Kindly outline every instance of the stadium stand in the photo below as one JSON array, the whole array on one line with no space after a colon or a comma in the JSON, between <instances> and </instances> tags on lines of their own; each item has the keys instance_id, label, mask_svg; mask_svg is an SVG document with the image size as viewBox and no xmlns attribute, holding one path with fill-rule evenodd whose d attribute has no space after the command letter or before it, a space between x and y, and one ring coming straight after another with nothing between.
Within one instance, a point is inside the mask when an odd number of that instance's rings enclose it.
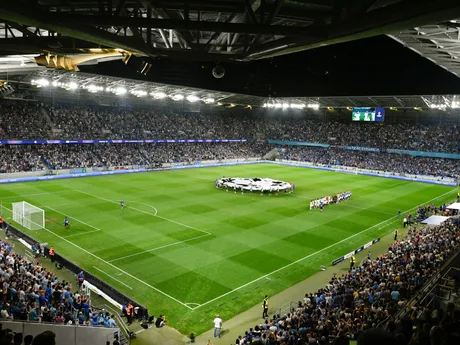
<instances>
[{"instance_id":1,"label":"stadium stand","mask_svg":"<svg viewBox=\"0 0 460 345\"><path fill-rule=\"evenodd\" d=\"M387 322L388 332L379 331L380 336L387 336L394 344L403 345L429 344L432 337L440 337L430 344L455 344L460 341L460 336L457 331L459 326L459 315L455 313L452 303L447 305L447 311L439 307L430 309L426 307L409 308L412 315L396 324L392 316L407 305L408 301L440 270L444 262L454 254L458 257L458 247L460 243L460 225L458 220L435 227L413 228L406 239L395 242L389 246L388 251L374 260L366 260L359 266L342 275L334 275L325 287L313 293L308 293L291 312L284 315L275 315L247 331L235 344L268 344L272 345L289 344L348 344L348 339L365 338L367 333Z\"/></svg>"},{"instance_id":2,"label":"stadium stand","mask_svg":"<svg viewBox=\"0 0 460 345\"><path fill-rule=\"evenodd\" d=\"M311 162L316 164L337 165L398 173L403 174L442 176L455 178L460 175L460 167L458 160L426 157L415 157L407 155L359 151L344 150L339 148L322 148L299 146L285 146L282 157L289 160Z\"/></svg>"},{"instance_id":3,"label":"stadium stand","mask_svg":"<svg viewBox=\"0 0 460 345\"><path fill-rule=\"evenodd\" d=\"M458 138L458 126L450 124L417 125L407 124L390 124L362 123L312 120L304 117L296 118L285 116L275 118L244 114L212 114L177 112L162 109L150 110L141 110L105 107L85 107L65 105L56 105L52 106L28 102L10 101L0 101L0 139L96 139L100 138L123 139L140 139L144 138L167 139L255 139L259 138L301 141L339 145L361 146L383 148L389 147L397 149L459 153Z\"/></svg>"},{"instance_id":4,"label":"stadium stand","mask_svg":"<svg viewBox=\"0 0 460 345\"><path fill-rule=\"evenodd\" d=\"M460 240L460 227L458 223L448 223L438 227L412 228L407 239L393 243L385 254L374 260L367 260L360 266L341 276L333 276L325 288L306 295L290 313L275 316L247 331L236 344L253 343L267 345L314 344L340 343L341 339L350 338L355 339L385 322L395 344L428 344L431 332L435 338L441 331L444 344L457 343L453 330L458 326L452 312L424 309L398 323L393 322L392 315L406 307L408 302L429 279L438 273L442 265L458 247ZM388 125L345 123L333 121L314 121L306 119L280 118L193 113L154 110L142 111L127 109L38 104L3 100L0 104L0 139L141 139L145 138L166 139L267 139L310 142L346 146L370 147L384 149L389 148L449 153L460 153L458 142L458 127L454 125L426 125L396 124ZM150 166L167 163L257 157L261 157L278 147L283 159L326 165L337 165L405 174L426 175L456 178L460 177L460 166L455 159L425 157L345 149L338 147L321 147L273 145L262 140L240 143L165 143L131 144L7 145L0 147L0 173L6 173L52 169L57 170L87 167ZM0 241L0 274L4 282L3 298L0 302L1 320L28 320L101 327L115 326L112 316L93 309L79 292L73 292L70 282L59 281L54 274L16 254L8 242ZM426 207L425 216L433 211L433 207Z\"/></svg>"},{"instance_id":5,"label":"stadium stand","mask_svg":"<svg viewBox=\"0 0 460 345\"><path fill-rule=\"evenodd\" d=\"M63 280L59 280L57 276L43 267L37 262L32 262L21 255L14 252L12 245L6 241L0 240L0 259L2 268L0 272L4 286L1 308L1 320L11 320L52 322L63 324L76 324L88 326L116 327L115 319L109 313L93 310L90 299L85 297L78 288L77 284Z\"/></svg>"},{"instance_id":6,"label":"stadium stand","mask_svg":"<svg viewBox=\"0 0 460 345\"><path fill-rule=\"evenodd\" d=\"M321 121L302 118L282 117L275 118L245 115L189 113L160 109L146 111L105 107L82 107L67 105L48 105L37 103L4 100L0 102L0 139L141 139L145 138L166 139L250 139L262 138L275 140L304 141L334 145L329 148L300 146L281 146L281 158L327 165L339 165L405 174L428 175L456 178L460 175L460 168L455 159L428 157L414 157L407 155L362 151L344 150L342 146L355 146L376 148L384 151L388 148L448 153L459 153L458 126L450 124L423 125L397 124L384 125L367 123L343 123L335 121ZM262 157L275 147L262 142L217 144L211 143L194 144L190 143L103 145L34 145L30 146L8 145L0 148L0 172L11 172L90 167L137 166L150 166L165 163L256 157Z\"/></svg>"},{"instance_id":7,"label":"stadium stand","mask_svg":"<svg viewBox=\"0 0 460 345\"><path fill-rule=\"evenodd\" d=\"M33 171L42 170L46 168L55 170L64 169L97 167L132 166L152 166L156 164L180 162L191 162L207 160L246 158L260 158L274 147L264 143L158 143L156 144L143 144L55 145L38 146L16 145L9 145L0 148L0 172L7 173L22 171ZM316 164L337 165L405 174L426 175L457 178L460 174L460 166L457 160L452 159L425 157L414 157L407 155L345 150L337 148L317 148L301 146L289 146L284 148L281 158L296 161L304 161Z\"/></svg>"}]
</instances>

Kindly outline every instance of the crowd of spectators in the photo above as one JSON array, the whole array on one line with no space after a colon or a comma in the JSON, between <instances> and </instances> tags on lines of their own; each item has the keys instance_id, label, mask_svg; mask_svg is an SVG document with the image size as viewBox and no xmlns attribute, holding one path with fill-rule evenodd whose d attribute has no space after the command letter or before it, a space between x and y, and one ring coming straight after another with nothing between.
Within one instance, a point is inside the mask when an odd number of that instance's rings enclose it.
<instances>
[{"instance_id":1,"label":"crowd of spectators","mask_svg":"<svg viewBox=\"0 0 460 345\"><path fill-rule=\"evenodd\" d=\"M147 109L142 110L118 107L96 107L68 105L50 105L38 103L13 101L0 101L0 139L96 139L100 138L125 139L271 139L314 142L345 146L361 146L426 151L460 153L458 126L450 124L424 125L402 124L385 124L329 121L299 117L282 116L272 117L247 113L189 113L170 110L165 108Z\"/></svg>"},{"instance_id":2,"label":"crowd of spectators","mask_svg":"<svg viewBox=\"0 0 460 345\"><path fill-rule=\"evenodd\" d=\"M114 316L106 312L93 309L91 302L78 288L74 288L72 283L58 278L55 274L47 270L37 262L33 262L15 252L10 242L0 240L0 275L2 283L2 289L0 293L0 320L14 320L40 322L47 322L70 325L116 327Z\"/></svg>"},{"instance_id":3,"label":"crowd of spectators","mask_svg":"<svg viewBox=\"0 0 460 345\"><path fill-rule=\"evenodd\" d=\"M254 158L261 158L275 147L263 142L248 142L244 143L160 143L138 144L101 144L93 145L89 144L49 145L11 145L0 147L0 172L34 171L38 170L51 169L55 170L77 168L135 166L152 167L167 163L187 162L192 163L197 161L212 160ZM336 165L382 171L401 174L441 176L457 179L460 175L460 165L457 160L427 157L416 157L408 155L346 150L338 148L329 148L298 146L286 146L281 148L281 158L290 160L310 162L314 164Z\"/></svg>"},{"instance_id":4,"label":"crowd of spectators","mask_svg":"<svg viewBox=\"0 0 460 345\"><path fill-rule=\"evenodd\" d=\"M438 176L456 178L460 177L460 165L457 160L453 159L426 157L420 157L408 155L361 151L346 150L338 148L328 148L297 146L286 146L281 149L281 156L286 159L290 160L311 162L315 164L332 165L337 165L389 172L402 174Z\"/></svg>"},{"instance_id":5,"label":"crowd of spectators","mask_svg":"<svg viewBox=\"0 0 460 345\"><path fill-rule=\"evenodd\" d=\"M460 342L460 335L454 333L459 325L460 317L454 318L452 304L446 313L439 309L434 314L422 306L414 307L411 318L407 318L400 324L391 323L393 314L400 309L439 268L460 243L460 225L451 223L445 223L440 226L432 227L414 228L410 230L407 239L396 241L390 245L387 252L372 261L370 251L368 257L360 266L351 268L347 273L333 276L325 287L313 293L308 293L289 314L276 315L253 327L237 340L237 345L254 344L272 345L341 344L349 344L348 339L363 338L384 321L388 321L388 332L379 333L387 342L377 342L378 344L413 345L430 344L430 333L436 333L437 341L431 344L449 345ZM363 341L357 344L376 344Z\"/></svg>"},{"instance_id":6,"label":"crowd of spectators","mask_svg":"<svg viewBox=\"0 0 460 345\"><path fill-rule=\"evenodd\" d=\"M270 146L264 143L154 143L150 144L123 144L73 145L6 146L0 152L0 172L9 172L38 170L46 168L59 170L64 169L97 167L144 166L150 167L158 164L184 162L193 162L205 160L212 160L246 158L260 158L270 150ZM27 165L23 162L31 162Z\"/></svg>"},{"instance_id":7,"label":"crowd of spectators","mask_svg":"<svg viewBox=\"0 0 460 345\"><path fill-rule=\"evenodd\" d=\"M42 170L43 168L40 157L36 153L36 152L29 147L11 146L0 146L0 173L10 172L29 171L33 171Z\"/></svg>"}]
</instances>

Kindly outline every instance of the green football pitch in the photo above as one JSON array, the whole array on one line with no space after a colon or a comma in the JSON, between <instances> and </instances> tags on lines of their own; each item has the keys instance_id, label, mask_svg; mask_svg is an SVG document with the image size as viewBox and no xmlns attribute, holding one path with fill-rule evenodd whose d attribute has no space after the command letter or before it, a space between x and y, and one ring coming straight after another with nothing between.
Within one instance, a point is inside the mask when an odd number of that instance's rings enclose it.
<instances>
[{"instance_id":1,"label":"green football pitch","mask_svg":"<svg viewBox=\"0 0 460 345\"><path fill-rule=\"evenodd\" d=\"M12 202L25 201L44 209L46 213L46 229L25 231L31 237L54 246L57 252L149 308L151 315L165 314L170 324L184 334L199 334L211 328L213 319L218 312L226 320L261 302L265 294L273 295L314 274L320 267L401 225L402 217L396 216L399 209L403 215L415 210L418 205L432 202L438 205L455 197L456 189L451 187L269 164L233 166L165 171L0 185L0 200L3 204L3 216L7 216ZM293 194L265 195L227 192L215 188L214 180L223 176L244 177L269 177L295 183L296 189ZM324 212L309 209L309 200L348 190L354 192L351 200L326 207ZM64 216L70 217L71 229L63 228ZM120 209L120 199L126 202L125 210Z\"/></svg>"}]
</instances>

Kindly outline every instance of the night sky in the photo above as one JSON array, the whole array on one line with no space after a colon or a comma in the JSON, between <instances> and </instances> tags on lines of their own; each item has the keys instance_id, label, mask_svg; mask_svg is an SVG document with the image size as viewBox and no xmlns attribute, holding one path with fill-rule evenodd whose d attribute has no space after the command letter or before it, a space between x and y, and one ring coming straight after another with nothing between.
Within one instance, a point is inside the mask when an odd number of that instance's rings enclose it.
<instances>
[{"instance_id":1,"label":"night sky","mask_svg":"<svg viewBox=\"0 0 460 345\"><path fill-rule=\"evenodd\" d=\"M174 61L165 59L152 60L153 67L147 76L140 75L120 61L115 61L95 66L81 67L82 72L97 73L121 77L147 80L169 84L183 85L223 91L273 97L292 96L374 95L448 94L460 92L460 78L429 61L385 35L373 38L324 47L285 56L242 64L223 64L227 74L220 80L215 79L211 73L214 64L207 62Z\"/></svg>"}]
</instances>

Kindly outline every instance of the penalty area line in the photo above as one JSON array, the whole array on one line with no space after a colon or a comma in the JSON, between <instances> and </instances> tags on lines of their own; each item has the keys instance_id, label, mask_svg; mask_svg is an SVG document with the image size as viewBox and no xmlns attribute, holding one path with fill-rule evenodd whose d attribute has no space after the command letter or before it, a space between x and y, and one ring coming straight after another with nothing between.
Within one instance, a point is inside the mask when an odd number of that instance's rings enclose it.
<instances>
[{"instance_id":1,"label":"penalty area line","mask_svg":"<svg viewBox=\"0 0 460 345\"><path fill-rule=\"evenodd\" d=\"M71 219L75 220L80 223L90 227L98 231L100 231L100 229L85 222L80 220L77 218L69 216L67 213L62 213L64 212L58 211L58 210L48 206L43 206L43 207L51 210L62 215L66 216ZM92 232L94 232L93 230Z\"/></svg>"},{"instance_id":2,"label":"penalty area line","mask_svg":"<svg viewBox=\"0 0 460 345\"><path fill-rule=\"evenodd\" d=\"M370 227L348 237L339 241L320 250L290 263L271 272L253 280L234 289L223 294L200 305L191 309L194 310L220 299L231 294L260 280L267 278L272 275L289 267L305 260L309 258L327 250L336 246L372 229L380 226L395 219L400 218L400 216L396 215ZM420 204L425 204L440 198L453 192L456 192L456 188L450 191L422 203ZM414 207L402 212L405 213L411 211L417 207Z\"/></svg>"},{"instance_id":3,"label":"penalty area line","mask_svg":"<svg viewBox=\"0 0 460 345\"><path fill-rule=\"evenodd\" d=\"M93 268L101 272L115 281L116 281L121 284L127 287L132 290L133 288L130 286L115 278L111 275L95 266L93 266Z\"/></svg>"},{"instance_id":4,"label":"penalty area line","mask_svg":"<svg viewBox=\"0 0 460 345\"><path fill-rule=\"evenodd\" d=\"M75 237L83 235L86 235L92 233L98 232L101 230L91 230L93 231L89 231L78 233L73 234L66 236L64 236L64 238L68 238Z\"/></svg>"},{"instance_id":5,"label":"penalty area line","mask_svg":"<svg viewBox=\"0 0 460 345\"><path fill-rule=\"evenodd\" d=\"M148 212L131 206L129 206L129 208L145 214L147 214L164 220L178 225L210 235L211 235L211 233L189 225L164 217L157 215L158 212L157 209L150 205L147 206L153 207L156 211L155 213ZM93 194L78 190L74 190L74 191L102 200L115 204L118 204L118 202L102 197Z\"/></svg>"},{"instance_id":6,"label":"penalty area line","mask_svg":"<svg viewBox=\"0 0 460 345\"><path fill-rule=\"evenodd\" d=\"M55 236L68 243L102 262L111 267L123 273L129 277L148 287L157 292L186 307L192 310L193 309L177 299L170 295L155 287L148 283L129 273L99 257L93 253L85 249L71 241L65 238L46 228L43 228L44 230L49 232Z\"/></svg>"},{"instance_id":7,"label":"penalty area line","mask_svg":"<svg viewBox=\"0 0 460 345\"><path fill-rule=\"evenodd\" d=\"M63 241L64 241L84 252L100 261L113 268L144 285L159 293L172 300L191 310L194 309L172 296L142 280L137 277L110 263L91 252L78 245L71 241L61 236L49 229L43 226L43 230L44 230L50 233ZM11 211L11 209L5 208Z\"/></svg>"}]
</instances>

